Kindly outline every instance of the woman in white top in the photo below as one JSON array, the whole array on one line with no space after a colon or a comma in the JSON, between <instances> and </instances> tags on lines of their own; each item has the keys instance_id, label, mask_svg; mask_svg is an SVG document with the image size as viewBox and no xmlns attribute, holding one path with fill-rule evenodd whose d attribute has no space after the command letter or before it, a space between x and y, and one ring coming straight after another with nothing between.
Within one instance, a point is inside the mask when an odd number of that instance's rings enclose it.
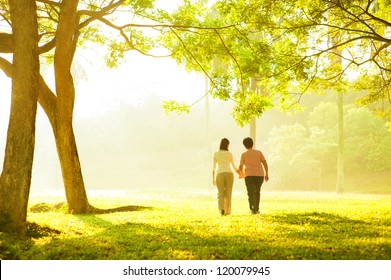
<instances>
[{"instance_id":1,"label":"woman in white top","mask_svg":"<svg viewBox=\"0 0 391 280\"><path fill-rule=\"evenodd\" d=\"M214 153L213 166L212 176L213 180L213 185L217 186L218 192L218 208L222 216L231 214L232 194L233 184L234 180L234 176L231 167L237 172L239 173L239 169L234 162L232 153L228 150L229 144L229 140L225 138L221 140L220 145L219 151Z\"/></svg>"}]
</instances>

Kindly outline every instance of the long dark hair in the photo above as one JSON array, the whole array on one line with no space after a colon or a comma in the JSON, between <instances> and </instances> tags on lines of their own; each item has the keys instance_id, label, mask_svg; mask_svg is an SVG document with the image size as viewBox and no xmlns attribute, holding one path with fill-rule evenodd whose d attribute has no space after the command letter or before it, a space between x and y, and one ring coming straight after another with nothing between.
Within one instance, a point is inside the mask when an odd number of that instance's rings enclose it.
<instances>
[{"instance_id":1,"label":"long dark hair","mask_svg":"<svg viewBox=\"0 0 391 280\"><path fill-rule=\"evenodd\" d=\"M223 138L220 143L220 148L218 149L223 150L224 150L228 151L228 147L230 143L228 139L227 138Z\"/></svg>"}]
</instances>

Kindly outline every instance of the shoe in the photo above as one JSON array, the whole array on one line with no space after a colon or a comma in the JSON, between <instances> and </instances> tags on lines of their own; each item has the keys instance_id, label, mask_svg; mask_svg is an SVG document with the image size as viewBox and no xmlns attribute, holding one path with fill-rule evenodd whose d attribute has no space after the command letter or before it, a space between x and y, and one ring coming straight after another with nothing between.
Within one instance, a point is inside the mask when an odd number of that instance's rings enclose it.
<instances>
[{"instance_id":1,"label":"shoe","mask_svg":"<svg viewBox=\"0 0 391 280\"><path fill-rule=\"evenodd\" d=\"M225 210L221 210L220 212L223 217L225 214Z\"/></svg>"}]
</instances>

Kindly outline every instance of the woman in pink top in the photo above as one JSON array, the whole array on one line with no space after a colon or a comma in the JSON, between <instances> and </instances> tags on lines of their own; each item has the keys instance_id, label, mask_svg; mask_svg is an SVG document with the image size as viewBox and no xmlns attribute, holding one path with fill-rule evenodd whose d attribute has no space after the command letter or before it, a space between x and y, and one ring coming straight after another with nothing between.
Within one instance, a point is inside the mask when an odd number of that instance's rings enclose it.
<instances>
[{"instance_id":1,"label":"woman in pink top","mask_svg":"<svg viewBox=\"0 0 391 280\"><path fill-rule=\"evenodd\" d=\"M249 136L243 140L243 144L247 150L247 151L242 154L239 167L239 172L244 174L248 197L249 205L250 210L252 214L258 214L259 212L260 195L261 187L264 181L267 182L269 178L268 173L268 167L267 162L262 152L258 150L253 149L253 141Z\"/></svg>"},{"instance_id":2,"label":"woman in pink top","mask_svg":"<svg viewBox=\"0 0 391 280\"><path fill-rule=\"evenodd\" d=\"M236 172L240 172L234 162L232 153L228 150L229 144L229 140L225 138L221 140L219 151L214 153L213 166L212 175L213 181L213 185L217 186L218 192L218 208L222 216L231 214L232 193L234 178L232 167Z\"/></svg>"}]
</instances>

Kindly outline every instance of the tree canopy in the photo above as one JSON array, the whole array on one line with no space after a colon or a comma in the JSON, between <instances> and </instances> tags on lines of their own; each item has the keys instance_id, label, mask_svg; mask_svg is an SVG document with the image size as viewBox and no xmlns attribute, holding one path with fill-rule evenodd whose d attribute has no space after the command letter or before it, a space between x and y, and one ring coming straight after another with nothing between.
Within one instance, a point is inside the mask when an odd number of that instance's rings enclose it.
<instances>
[{"instance_id":1,"label":"tree canopy","mask_svg":"<svg viewBox=\"0 0 391 280\"><path fill-rule=\"evenodd\" d=\"M205 0L183 1L179 7L171 13L160 8L153 0L138 1L120 0L116 1L96 0L92 1L78 1L76 33L78 37L75 43L78 47L87 46L92 42L106 47L105 59L110 67L115 67L124 57L124 51L133 50L149 56L169 56L188 69L204 72L211 80L211 93L213 97L236 102L233 115L240 125L248 123L251 118L259 116L266 110L277 104L286 109L295 106L305 92L326 90L331 87L336 88L348 84L351 89L367 92L357 100L360 105L369 106L386 118L390 112L390 67L388 60L390 40L388 35L391 22L389 17L390 9L387 0L349 1L253 1L216 1L212 4ZM37 0L40 28L40 53L48 59L53 59L58 19L61 13L61 1ZM170 101L165 104L166 111L188 111L190 105ZM1 1L2 20L9 24L8 9L5 1ZM343 60L343 65L339 70L331 63L337 57ZM8 37L0 40L2 47L7 46ZM257 88L251 86L255 81Z\"/></svg>"},{"instance_id":2,"label":"tree canopy","mask_svg":"<svg viewBox=\"0 0 391 280\"><path fill-rule=\"evenodd\" d=\"M171 43L169 47L183 50L175 53L178 63L184 63L194 69L205 71L211 68L211 60L218 59L225 66L222 71L214 71L215 76L214 91L216 96L224 100L233 99L237 104L234 115L242 125L241 120L248 121L252 115L258 116L278 100L285 109L295 104L306 91L324 91L330 88L339 89L343 88L366 93L357 97L357 104L371 108L384 117L390 117L391 100L390 93L390 74L391 66L389 62L390 42L389 35L391 22L389 1L374 0L362 1L269 1L264 1L217 1L207 15L193 14L192 21L196 21L202 18L202 26L215 25L234 27L230 29L216 30L212 32L202 30L181 36L180 43ZM252 95L251 90L245 92L250 78L256 78L258 86L262 88L263 95ZM186 42L195 42L201 47L195 52L181 47ZM333 63L336 59L341 61L341 66Z\"/></svg>"}]
</instances>

